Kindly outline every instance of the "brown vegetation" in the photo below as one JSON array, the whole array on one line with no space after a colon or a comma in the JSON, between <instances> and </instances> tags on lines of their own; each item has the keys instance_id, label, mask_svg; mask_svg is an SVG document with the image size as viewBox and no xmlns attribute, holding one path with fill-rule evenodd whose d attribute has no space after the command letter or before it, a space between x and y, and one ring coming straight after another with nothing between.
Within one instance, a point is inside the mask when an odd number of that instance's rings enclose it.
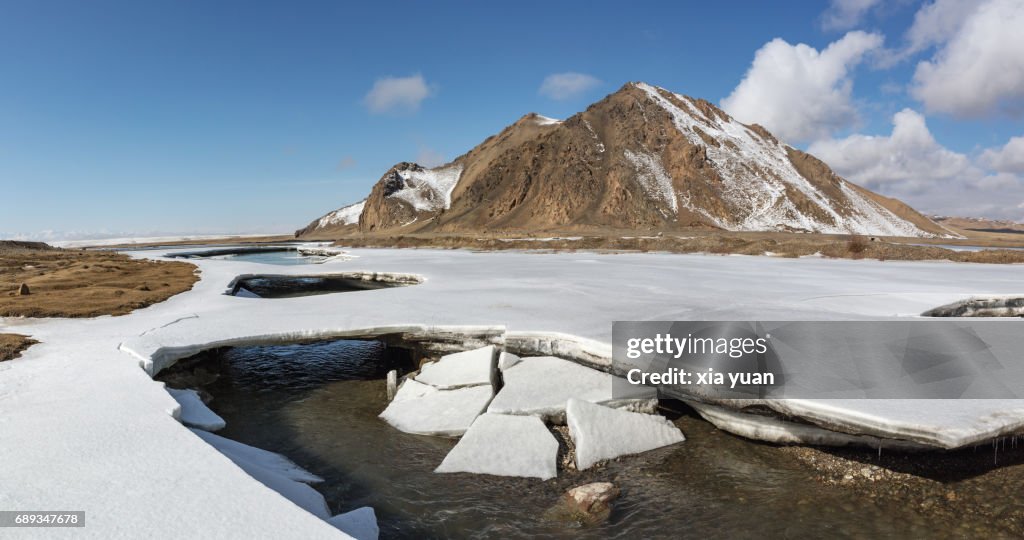
<instances>
[{"instance_id":1,"label":"brown vegetation","mask_svg":"<svg viewBox=\"0 0 1024 540\"><path fill-rule=\"evenodd\" d=\"M28 337L16 334L4 334L0 333L0 361L5 361L14 359L19 357L21 352L37 342Z\"/></svg>"},{"instance_id":2,"label":"brown vegetation","mask_svg":"<svg viewBox=\"0 0 1024 540\"><path fill-rule=\"evenodd\" d=\"M688 235L620 236L609 232L601 236L572 236L571 232L551 235L545 238L533 235L514 237L469 235L418 234L396 235L355 235L338 239L335 245L351 247L378 247L498 250L524 250L564 251L587 250L617 251L765 255L784 257L798 257L818 254L833 258L858 258L886 260L946 260L958 262L997 263L1024 263L1024 251L1003 249L976 251L955 251L939 247L904 244L884 240L870 241L862 237L831 235L779 233L728 233L695 229Z\"/></svg>"},{"instance_id":3,"label":"brown vegetation","mask_svg":"<svg viewBox=\"0 0 1024 540\"><path fill-rule=\"evenodd\" d=\"M133 259L128 256L108 251L91 251L56 249L43 244L28 245L14 242L0 242L0 316L51 317L91 317L103 315L120 315L163 301L176 294L190 289L198 279L194 265L181 262L163 262Z\"/></svg>"}]
</instances>

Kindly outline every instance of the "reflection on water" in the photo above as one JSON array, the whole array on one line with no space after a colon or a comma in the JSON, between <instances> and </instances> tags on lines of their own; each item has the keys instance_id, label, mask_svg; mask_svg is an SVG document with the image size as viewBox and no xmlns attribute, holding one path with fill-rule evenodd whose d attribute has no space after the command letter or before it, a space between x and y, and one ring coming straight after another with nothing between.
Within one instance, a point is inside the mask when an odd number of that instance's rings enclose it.
<instances>
[{"instance_id":1,"label":"reflection on water","mask_svg":"<svg viewBox=\"0 0 1024 540\"><path fill-rule=\"evenodd\" d=\"M188 259L195 258L216 258L268 264L283 265L315 264L325 261L328 257L316 255L308 255L301 253L295 245L288 245L239 246L228 246L215 249L206 249L199 251L171 253L167 257Z\"/></svg>"},{"instance_id":2,"label":"reflection on water","mask_svg":"<svg viewBox=\"0 0 1024 540\"><path fill-rule=\"evenodd\" d=\"M726 435L690 414L675 419L688 438L684 444L628 458L585 473L561 471L559 479L546 481L463 474L440 475L432 472L456 441L401 433L376 417L386 405L384 377L392 362L385 347L375 342L339 341L302 345L234 348L220 352L224 375L207 389L215 397L210 406L228 422L221 435L283 454L327 480L315 486L324 493L335 514L366 505L376 508L383 538L548 538L759 537L784 538L821 537L928 537L957 534L948 524L940 526L898 505L882 505L848 491L820 484L811 473L772 447ZM543 515L569 487L593 481L613 481L624 491L607 524L586 528L548 520Z\"/></svg>"},{"instance_id":3,"label":"reflection on water","mask_svg":"<svg viewBox=\"0 0 1024 540\"><path fill-rule=\"evenodd\" d=\"M303 255L297 251L289 250L284 250L280 251L238 254L229 256L230 260L261 263L267 264L286 265L316 264L325 261L326 257Z\"/></svg>"}]
</instances>

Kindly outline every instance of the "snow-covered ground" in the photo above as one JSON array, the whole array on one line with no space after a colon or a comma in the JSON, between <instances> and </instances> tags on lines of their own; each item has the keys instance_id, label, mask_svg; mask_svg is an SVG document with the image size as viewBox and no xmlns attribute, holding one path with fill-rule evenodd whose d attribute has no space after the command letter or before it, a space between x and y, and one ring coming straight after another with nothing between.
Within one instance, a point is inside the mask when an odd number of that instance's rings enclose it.
<instances>
[{"instance_id":1,"label":"snow-covered ground","mask_svg":"<svg viewBox=\"0 0 1024 540\"><path fill-rule=\"evenodd\" d=\"M139 366L153 368L211 345L277 341L395 329L452 331L464 326L508 328L508 342L547 343L550 348L600 357L610 341L612 320L831 320L914 316L930 308L976 295L1024 294L1020 266L660 254L531 253L369 249L352 251L354 259L335 258L318 265L273 266L237 260L191 260L202 268L202 279L193 290L127 316L76 320L2 320L0 331L27 334L41 341L19 359L0 364L0 509L87 511L86 529L47 529L48 536L123 538L146 536L319 538L340 536L340 531L264 486L176 420L178 403ZM993 434L1024 425L1024 401L897 402L854 400L847 402L781 402L778 406L813 417L827 414L841 426L870 426L893 436L943 432L946 441L964 440L980 433ZM236 275L268 272L298 274L362 271L410 273L424 277L422 285L274 300L232 297L223 293ZM35 529L6 529L4 537L31 537ZM166 251L139 251L137 257L158 257ZM562 337L544 342L554 332Z\"/></svg>"}]
</instances>

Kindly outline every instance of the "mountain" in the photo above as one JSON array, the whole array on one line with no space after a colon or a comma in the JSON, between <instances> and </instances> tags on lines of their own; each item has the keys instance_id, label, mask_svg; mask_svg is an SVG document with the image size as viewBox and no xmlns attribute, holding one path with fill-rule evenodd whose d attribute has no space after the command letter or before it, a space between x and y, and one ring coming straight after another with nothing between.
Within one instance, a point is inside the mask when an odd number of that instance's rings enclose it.
<instances>
[{"instance_id":1,"label":"mountain","mask_svg":"<svg viewBox=\"0 0 1024 540\"><path fill-rule=\"evenodd\" d=\"M942 236L950 233L900 201L878 195L839 177L823 161L779 141L762 126L742 124L709 102L680 95L643 83L631 83L563 122L530 113L450 163L432 169L405 162L393 166L372 188L356 225L361 233L460 232L524 233L537 231L666 230L700 227L739 231L787 231L899 236ZM304 234L323 231L315 227Z\"/></svg>"},{"instance_id":2,"label":"mountain","mask_svg":"<svg viewBox=\"0 0 1024 540\"><path fill-rule=\"evenodd\" d=\"M342 207L323 216L313 221L305 227L295 232L295 237L304 237L316 234L326 235L335 234L343 234L357 231L359 219L363 211L366 200Z\"/></svg>"}]
</instances>

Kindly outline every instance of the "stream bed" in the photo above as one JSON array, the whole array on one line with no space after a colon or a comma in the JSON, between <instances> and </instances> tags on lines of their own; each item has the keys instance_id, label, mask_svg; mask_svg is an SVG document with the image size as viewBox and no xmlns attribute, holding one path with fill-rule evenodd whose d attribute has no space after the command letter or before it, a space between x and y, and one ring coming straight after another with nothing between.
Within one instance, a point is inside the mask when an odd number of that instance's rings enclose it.
<instances>
[{"instance_id":1,"label":"stream bed","mask_svg":"<svg viewBox=\"0 0 1024 540\"><path fill-rule=\"evenodd\" d=\"M813 470L772 445L755 443L720 432L681 405L676 413L666 412L688 437L684 443L638 456L628 456L584 472L560 470L558 479L546 481L465 474L433 474L456 440L404 434L376 417L386 407L385 373L403 362L396 350L374 341L339 341L291 345L239 347L206 352L203 365L216 367L219 377L202 388L214 397L209 406L228 422L220 435L284 455L326 480L313 486L324 494L334 514L369 505L375 509L383 538L631 538L680 537L721 538L756 537L787 538L950 537L981 533L985 521L957 516L938 521L900 503L888 502L818 480ZM549 510L570 487L594 481L613 481L623 490L607 523L586 526L549 517Z\"/></svg>"}]
</instances>

